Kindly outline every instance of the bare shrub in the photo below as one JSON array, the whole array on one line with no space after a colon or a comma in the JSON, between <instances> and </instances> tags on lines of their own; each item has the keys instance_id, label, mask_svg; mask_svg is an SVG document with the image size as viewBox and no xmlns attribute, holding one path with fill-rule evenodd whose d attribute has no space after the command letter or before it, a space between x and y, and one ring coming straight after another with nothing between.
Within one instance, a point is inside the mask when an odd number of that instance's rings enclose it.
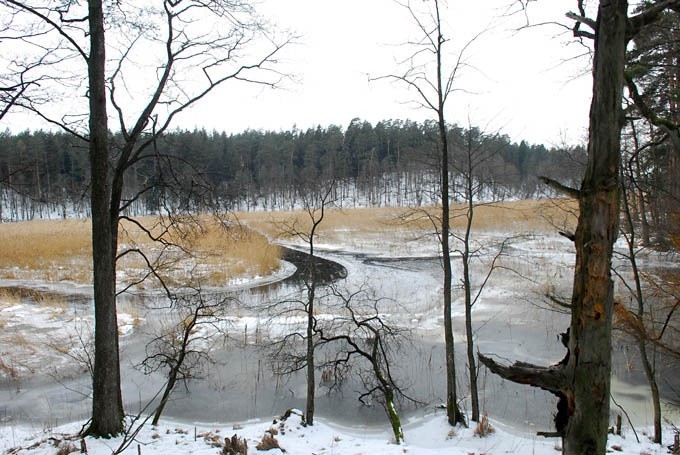
<instances>
[{"instance_id":1,"label":"bare shrub","mask_svg":"<svg viewBox=\"0 0 680 455\"><path fill-rule=\"evenodd\" d=\"M261 442L256 445L256 449L260 451L266 451L274 449L279 449L285 452L284 448L281 448L277 439L269 433L265 433L263 437Z\"/></svg>"},{"instance_id":2,"label":"bare shrub","mask_svg":"<svg viewBox=\"0 0 680 455\"><path fill-rule=\"evenodd\" d=\"M222 455L247 455L248 450L247 446L247 442L245 438L242 439L238 438L237 434L235 434L230 438L225 438L224 446L222 450Z\"/></svg>"},{"instance_id":3,"label":"bare shrub","mask_svg":"<svg viewBox=\"0 0 680 455\"><path fill-rule=\"evenodd\" d=\"M484 414L479 422L478 422L474 432L475 436L484 437L495 432L495 430L488 420L487 414Z\"/></svg>"}]
</instances>

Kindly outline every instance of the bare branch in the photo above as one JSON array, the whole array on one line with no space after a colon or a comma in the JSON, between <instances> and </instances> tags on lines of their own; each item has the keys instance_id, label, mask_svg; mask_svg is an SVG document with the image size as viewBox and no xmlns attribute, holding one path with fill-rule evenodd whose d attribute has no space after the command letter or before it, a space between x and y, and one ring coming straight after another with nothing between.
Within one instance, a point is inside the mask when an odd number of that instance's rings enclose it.
<instances>
[{"instance_id":1,"label":"bare branch","mask_svg":"<svg viewBox=\"0 0 680 455\"><path fill-rule=\"evenodd\" d=\"M566 186L555 180L544 176L537 177L545 184L549 186L559 192L572 198L577 199L579 198L581 194L580 190L579 190Z\"/></svg>"},{"instance_id":2,"label":"bare branch","mask_svg":"<svg viewBox=\"0 0 680 455\"><path fill-rule=\"evenodd\" d=\"M555 393L560 393L568 387L568 382L563 370L562 366L542 367L523 362L516 362L509 366L502 365L491 358L478 353L478 358L489 370L505 379L521 384L534 386Z\"/></svg>"},{"instance_id":3,"label":"bare branch","mask_svg":"<svg viewBox=\"0 0 680 455\"><path fill-rule=\"evenodd\" d=\"M67 40L86 62L90 61L87 54L73 38L73 37L66 32L63 27L58 24L50 18L36 9L24 3L13 0L5 0L10 4L19 9L24 10L37 17L42 21L51 26L56 32Z\"/></svg>"},{"instance_id":4,"label":"bare branch","mask_svg":"<svg viewBox=\"0 0 680 455\"><path fill-rule=\"evenodd\" d=\"M575 37L582 37L594 40L595 38L596 22L592 19L569 12L565 16L570 19L574 20L576 23L572 30ZM592 32L585 31L580 29L579 26L581 24L585 24L591 28Z\"/></svg>"}]
</instances>

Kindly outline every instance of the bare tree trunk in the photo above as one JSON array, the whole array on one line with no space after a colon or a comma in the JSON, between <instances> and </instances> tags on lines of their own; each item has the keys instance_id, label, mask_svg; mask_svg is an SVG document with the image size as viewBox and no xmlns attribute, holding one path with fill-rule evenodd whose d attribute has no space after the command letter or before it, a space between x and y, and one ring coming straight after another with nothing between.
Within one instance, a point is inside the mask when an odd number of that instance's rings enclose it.
<instances>
[{"instance_id":1,"label":"bare tree trunk","mask_svg":"<svg viewBox=\"0 0 680 455\"><path fill-rule=\"evenodd\" d=\"M449 241L450 229L450 221L448 157L448 143L445 124L442 110L440 110L439 123L441 151L441 200L442 204L441 223L441 246L442 250L444 275L443 280L444 315L444 331L446 358L447 388L446 410L449 424L454 426L460 423L465 423L465 419L459 408L457 400L457 392L455 358L454 339L452 324L452 274L451 257Z\"/></svg>"},{"instance_id":2,"label":"bare tree trunk","mask_svg":"<svg viewBox=\"0 0 680 455\"><path fill-rule=\"evenodd\" d=\"M392 429L396 444L400 444L404 439L404 435L400 420L399 414L397 413L396 408L394 402L394 394L390 386L388 385L384 388L384 392L385 404L386 408Z\"/></svg>"},{"instance_id":3,"label":"bare tree trunk","mask_svg":"<svg viewBox=\"0 0 680 455\"><path fill-rule=\"evenodd\" d=\"M662 440L661 411L659 388L656 379L655 358L656 350L652 345L651 360L647 348L647 331L645 327L645 301L642 286L642 281L637 262L635 247L636 238L634 225L631 210L631 203L627 198L625 182L622 182L622 196L623 212L629 233L626 239L628 246L628 257L633 274L634 286L634 295L637 305L637 311L636 318L638 326L633 335L636 339L641 358L643 369L651 391L654 414L654 443L661 444ZM621 171L623 181L623 170L622 173Z\"/></svg>"},{"instance_id":4,"label":"bare tree trunk","mask_svg":"<svg viewBox=\"0 0 680 455\"><path fill-rule=\"evenodd\" d=\"M638 348L640 352L642 365L650 387L651 396L653 407L654 432L653 443L662 444L662 415L660 399L660 393L656 377L656 371L650 358L647 349L646 340L640 338L638 341ZM652 356L655 356L655 348L652 346Z\"/></svg>"},{"instance_id":5,"label":"bare tree trunk","mask_svg":"<svg viewBox=\"0 0 680 455\"><path fill-rule=\"evenodd\" d=\"M469 372L471 407L471 420L475 422L479 421L480 412L479 407L479 396L477 380L477 370L474 349L474 343L472 325L472 294L470 272L470 240L475 207L473 186L474 184L473 165L472 140L472 131L470 126L467 133L465 177L465 195L467 204L466 225L463 241L463 249L462 256L465 315L466 341Z\"/></svg>"},{"instance_id":6,"label":"bare tree trunk","mask_svg":"<svg viewBox=\"0 0 680 455\"><path fill-rule=\"evenodd\" d=\"M643 245L648 246L651 244L650 239L650 233L649 224L647 216L647 205L645 200L646 195L640 184L642 177L639 153L634 159L634 163L630 163L629 170L631 178L638 182L631 191L632 195L635 199L636 204L632 207L627 207L629 211L636 210L642 229L642 241ZM635 121L631 119L630 124L635 152L640 150L638 135ZM634 227L631 223L631 233Z\"/></svg>"},{"instance_id":7,"label":"bare tree trunk","mask_svg":"<svg viewBox=\"0 0 680 455\"><path fill-rule=\"evenodd\" d=\"M642 239L643 245L647 246L651 245L650 233L650 229L647 212L647 204L645 200L646 196L642 189L638 189L638 194L639 212L642 229ZM638 179L641 175L639 161L638 163L636 159L636 168Z\"/></svg>"},{"instance_id":8,"label":"bare tree trunk","mask_svg":"<svg viewBox=\"0 0 680 455\"><path fill-rule=\"evenodd\" d=\"M488 357L480 356L480 360L495 373L513 381L540 387L553 393L560 398L555 423L563 439L563 453L569 455L597 455L605 453L608 431L610 395L611 360L611 338L613 303L613 284L611 277L613 246L618 234L620 186L619 177L620 155L620 137L623 115L621 107L626 44L627 16L627 0L613 0L600 3L596 25L593 77L593 98L591 103L587 169L578 195L580 212L575 238L576 256L569 332L565 339L568 350L566 357L558 364L547 368L521 363L508 367L501 366Z\"/></svg>"},{"instance_id":9,"label":"bare tree trunk","mask_svg":"<svg viewBox=\"0 0 680 455\"><path fill-rule=\"evenodd\" d=\"M91 195L95 322L95 359L93 381L92 420L86 434L104 437L119 434L123 429L123 411L120 379L119 350L115 287L115 266L118 212L110 209L111 182L109 173L108 130L106 105L104 23L101 0L89 0L90 55L88 63L90 118L89 148L91 169Z\"/></svg>"},{"instance_id":10,"label":"bare tree trunk","mask_svg":"<svg viewBox=\"0 0 680 455\"><path fill-rule=\"evenodd\" d=\"M152 425L158 425L159 420L180 375L180 371L186 358L187 353L193 330L200 316L200 307L194 311L190 320L184 326L182 333L182 342L181 347L177 356L174 360L174 364L171 366L165 388L159 404L154 413Z\"/></svg>"},{"instance_id":11,"label":"bare tree trunk","mask_svg":"<svg viewBox=\"0 0 680 455\"><path fill-rule=\"evenodd\" d=\"M441 30L441 22L439 18L439 4L435 1L435 6L437 14L436 22L437 28L437 47L436 51L437 67L437 93L438 101L436 111L438 115L438 125L441 160L440 178L442 211L441 216L441 243L443 258L444 275L443 280L444 314L444 331L446 358L447 384L447 396L446 403L447 415L449 424L454 425L465 422L465 418L459 408L457 401L457 392L455 358L454 339L452 324L452 271L449 239L450 233L450 196L449 165L447 128L444 115L445 91L442 71L442 47L445 42Z\"/></svg>"},{"instance_id":12,"label":"bare tree trunk","mask_svg":"<svg viewBox=\"0 0 680 455\"><path fill-rule=\"evenodd\" d=\"M306 339L307 343L306 348L307 385L306 408L306 421L308 425L314 425L315 395L315 354L316 344L314 338L316 330L315 321L315 295L317 283L317 263L314 254L314 239L317 234L317 230L324 219L326 206L331 201L330 196L336 183L334 181L319 198L318 217L317 214L317 207L308 207L307 209L312 225L308 238L309 252L307 270L309 282L307 284L307 303L306 314L307 318Z\"/></svg>"},{"instance_id":13,"label":"bare tree trunk","mask_svg":"<svg viewBox=\"0 0 680 455\"><path fill-rule=\"evenodd\" d=\"M156 426L158 423L171 394L176 384L179 372L179 366L172 368L170 372L169 377L160 402L158 406L154 412L154 416L152 421L152 425ZM183 362L183 356L177 361L179 362Z\"/></svg>"},{"instance_id":14,"label":"bare tree trunk","mask_svg":"<svg viewBox=\"0 0 680 455\"><path fill-rule=\"evenodd\" d=\"M593 96L590 113L588 161L580 192L579 205L580 211L575 240L576 255L569 343L569 358L566 366L567 382L571 387L565 391L569 416L564 433L564 454L602 454L606 451L609 417L611 363L611 334L613 303L613 284L611 278L611 266L614 243L618 234L620 188L618 178L620 162L620 138L623 116L621 107L625 58L628 1L623 0L600 3L598 14L593 74Z\"/></svg>"},{"instance_id":15,"label":"bare tree trunk","mask_svg":"<svg viewBox=\"0 0 680 455\"><path fill-rule=\"evenodd\" d=\"M313 244L310 244L310 255L309 259L311 266L311 283L308 290L307 321L307 330L306 334L307 338L306 355L307 390L306 403L306 410L305 415L307 425L314 425L315 393L315 363L314 354L315 350L314 333L314 305L316 281L315 265L313 253Z\"/></svg>"},{"instance_id":16,"label":"bare tree trunk","mask_svg":"<svg viewBox=\"0 0 680 455\"><path fill-rule=\"evenodd\" d=\"M477 372L472 325L472 297L470 275L470 266L469 262L470 258L469 237L473 216L474 208L470 197L469 202L467 219L468 217L463 256L463 276L464 296L465 314L466 342L469 373L471 408L471 420L478 423L480 414L479 405L479 396L477 378Z\"/></svg>"}]
</instances>

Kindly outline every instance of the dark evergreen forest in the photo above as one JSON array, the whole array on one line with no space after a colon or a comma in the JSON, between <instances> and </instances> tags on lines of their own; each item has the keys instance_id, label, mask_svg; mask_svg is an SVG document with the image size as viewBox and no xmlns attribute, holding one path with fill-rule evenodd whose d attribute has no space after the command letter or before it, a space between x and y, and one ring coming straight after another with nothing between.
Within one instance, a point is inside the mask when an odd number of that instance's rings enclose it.
<instances>
[{"instance_id":1,"label":"dark evergreen forest","mask_svg":"<svg viewBox=\"0 0 680 455\"><path fill-rule=\"evenodd\" d=\"M236 134L202 130L170 132L161 137L136 163L126 182L127 212L134 215L151 214L183 204L199 211L207 209L207 204L217 201L226 209L238 210L285 209L295 208L311 190L330 181L335 181L335 199L345 207L426 205L437 203L438 172L437 129L435 124L396 120L381 121L375 125L355 118L345 130L338 126L276 132L251 130ZM0 135L0 207L2 220L20 220L52 217L89 216L88 187L90 182L87 144L67 133L38 131ZM451 143L452 177L456 183L456 161L465 154L472 136L478 149L484 149L483 162L475 163L474 170L480 197L486 199L531 198L543 195L548 189L538 181L537 176L559 177L560 181L574 185L580 180L584 152L581 148L562 149L512 142L508 137L452 125L449 130Z\"/></svg>"}]
</instances>

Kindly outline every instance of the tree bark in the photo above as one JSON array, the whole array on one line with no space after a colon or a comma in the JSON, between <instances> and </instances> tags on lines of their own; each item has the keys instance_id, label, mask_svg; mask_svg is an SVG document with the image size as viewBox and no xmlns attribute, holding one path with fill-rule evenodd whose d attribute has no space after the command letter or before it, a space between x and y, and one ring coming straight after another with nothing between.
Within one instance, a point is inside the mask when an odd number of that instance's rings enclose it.
<instances>
[{"instance_id":1,"label":"tree bark","mask_svg":"<svg viewBox=\"0 0 680 455\"><path fill-rule=\"evenodd\" d=\"M88 60L90 124L89 148L91 171L92 246L95 319L95 357L93 379L92 421L86 433L94 436L107 437L120 433L123 429L123 409L120 382L119 350L115 287L115 265L117 234L117 211L110 209L111 183L109 167L108 125L106 95L104 20L101 0L89 0L90 54Z\"/></svg>"},{"instance_id":2,"label":"tree bark","mask_svg":"<svg viewBox=\"0 0 680 455\"><path fill-rule=\"evenodd\" d=\"M186 358L187 353L193 330L199 317L200 308L193 313L191 320L185 325L182 334L182 342L180 350L174 362L171 366L165 388L159 404L154 413L152 425L158 425L161 416L180 375L180 371Z\"/></svg>"},{"instance_id":3,"label":"tree bark","mask_svg":"<svg viewBox=\"0 0 680 455\"><path fill-rule=\"evenodd\" d=\"M479 404L479 396L477 380L477 369L474 351L474 342L472 324L472 294L470 274L470 240L473 220L474 216L473 171L473 167L472 163L473 159L471 148L471 131L468 131L466 180L467 217L466 228L464 238L464 248L462 256L465 315L466 342L469 373L471 408L471 420L475 422L479 422L480 415Z\"/></svg>"},{"instance_id":4,"label":"tree bark","mask_svg":"<svg viewBox=\"0 0 680 455\"><path fill-rule=\"evenodd\" d=\"M436 111L438 115L438 126L441 161L440 178L442 211L441 216L441 243L444 273L443 282L444 314L444 330L447 380L446 403L447 415L449 424L454 426L460 423L465 423L465 418L458 406L456 376L454 340L452 324L452 274L451 257L449 241L450 231L450 207L449 200L450 196L449 181L449 150L446 124L444 114L445 95L442 77L442 47L445 41L441 32L441 23L439 16L438 3L435 2L437 14L437 47L436 51L437 67L437 93L438 99Z\"/></svg>"},{"instance_id":5,"label":"tree bark","mask_svg":"<svg viewBox=\"0 0 680 455\"><path fill-rule=\"evenodd\" d=\"M609 419L611 360L611 333L613 306L613 284L611 278L611 268L613 245L618 235L620 186L618 169L620 165L620 138L623 116L621 107L625 58L627 14L628 2L624 0L600 1L597 22L593 76L593 96L590 113L588 161L579 199L580 211L575 241L576 255L569 343L569 358L566 366L567 380L570 385L568 398L573 404L564 434L564 454L605 454Z\"/></svg>"},{"instance_id":6,"label":"tree bark","mask_svg":"<svg viewBox=\"0 0 680 455\"><path fill-rule=\"evenodd\" d=\"M316 344L314 339L315 331L315 297L317 282L317 263L314 254L314 240L317 229L323 220L326 206L329 202L328 199L334 185L331 185L328 189L324 196L320 197L320 216L317 218L315 214L315 207L310 207L307 209L312 223L312 227L308 239L309 249L309 253L307 265L307 270L309 282L307 284L307 302L306 353L307 381L306 402L306 422L309 426L314 424L315 399L315 352Z\"/></svg>"},{"instance_id":7,"label":"tree bark","mask_svg":"<svg viewBox=\"0 0 680 455\"><path fill-rule=\"evenodd\" d=\"M154 426L158 425L160 418L169 399L170 395L176 384L179 373L179 366L184 359L184 355L181 355L177 362L178 362L177 366L172 367L162 396L160 402L158 406L154 412L152 423Z\"/></svg>"},{"instance_id":8,"label":"tree bark","mask_svg":"<svg viewBox=\"0 0 680 455\"><path fill-rule=\"evenodd\" d=\"M613 284L611 278L611 268L613 245L618 234L620 186L619 178L620 154L620 135L623 118L621 107L626 43L627 11L628 5L626 0L600 1L596 25L593 76L593 98L591 102L587 167L579 194L579 217L575 238L576 255L572 301L572 314L567 343L568 351L564 361L547 369L524 364L501 368L491 362L489 358L480 356L480 360L496 373L513 381L541 387L551 391L560 397L558 404L559 430L563 437L563 453L571 455L605 454L609 419L611 360L611 335L613 304Z\"/></svg>"},{"instance_id":9,"label":"tree bark","mask_svg":"<svg viewBox=\"0 0 680 455\"><path fill-rule=\"evenodd\" d=\"M479 396L477 380L477 369L474 348L474 335L472 325L472 301L469 262L469 240L466 235L465 248L463 262L463 274L465 301L465 320L467 356L468 360L470 387L471 411L471 421L478 422L480 417L479 402ZM470 211L469 217L472 216Z\"/></svg>"},{"instance_id":10,"label":"tree bark","mask_svg":"<svg viewBox=\"0 0 680 455\"><path fill-rule=\"evenodd\" d=\"M641 361L650 389L653 408L654 436L652 442L659 444L662 444L662 415L660 399L660 393L656 377L656 370L653 365L647 350L647 341L641 337L638 341L638 346L641 356ZM655 356L655 348L652 346L652 356Z\"/></svg>"},{"instance_id":11,"label":"tree bark","mask_svg":"<svg viewBox=\"0 0 680 455\"><path fill-rule=\"evenodd\" d=\"M316 276L313 252L313 246L310 249L311 276L312 274L311 283L308 292L307 319L306 339L307 343L306 349L307 385L306 408L305 416L307 425L314 425L315 393L315 364L314 317L314 306L316 282Z\"/></svg>"},{"instance_id":12,"label":"tree bark","mask_svg":"<svg viewBox=\"0 0 680 455\"><path fill-rule=\"evenodd\" d=\"M399 415L396 410L394 402L394 393L389 386L384 390L385 400L385 404L395 439L395 442L398 446L404 440L404 436L403 431L401 424Z\"/></svg>"}]
</instances>

